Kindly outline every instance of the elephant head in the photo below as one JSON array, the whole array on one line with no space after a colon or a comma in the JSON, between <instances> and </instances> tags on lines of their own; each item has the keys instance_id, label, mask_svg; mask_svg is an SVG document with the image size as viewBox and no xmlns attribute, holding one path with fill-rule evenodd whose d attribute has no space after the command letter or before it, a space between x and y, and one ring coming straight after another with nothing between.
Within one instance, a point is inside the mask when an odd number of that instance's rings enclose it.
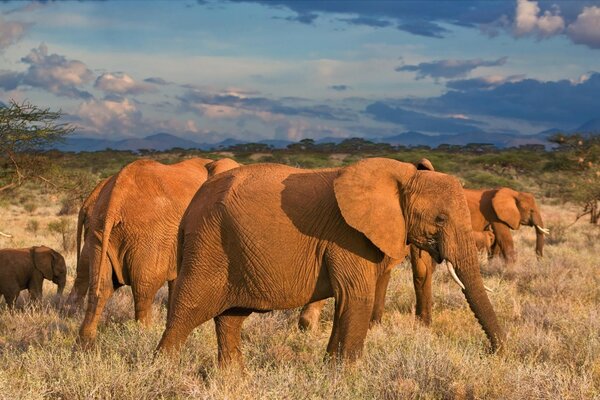
<instances>
[{"instance_id":1,"label":"elephant head","mask_svg":"<svg viewBox=\"0 0 600 400\"><path fill-rule=\"evenodd\" d=\"M67 270L65 261L62 255L54 250L44 246L32 247L32 255L34 266L34 268L42 274L44 278L51 281L57 285L57 294L61 296L66 284L66 280Z\"/></svg>"},{"instance_id":2,"label":"elephant head","mask_svg":"<svg viewBox=\"0 0 600 400\"><path fill-rule=\"evenodd\" d=\"M511 229L516 230L521 225L533 226L536 230L536 253L539 257L543 257L544 235L549 233L549 230L545 229L542 218L534 197L531 193L523 192L518 192L509 188L503 188L498 190L492 199L492 206L499 220L508 225Z\"/></svg>"},{"instance_id":3,"label":"elephant head","mask_svg":"<svg viewBox=\"0 0 600 400\"><path fill-rule=\"evenodd\" d=\"M392 160L375 158L363 160L343 169L334 183L335 196L344 219L352 227L361 232L384 253L393 258L403 258L407 244L412 244L426 251L439 263L445 260L454 280L460 285L471 308L491 342L493 350L500 349L504 340L504 334L498 322L493 308L487 296L481 275L476 246L473 236L468 206L460 181L448 175L427 170L418 170L413 165Z\"/></svg>"}]
</instances>

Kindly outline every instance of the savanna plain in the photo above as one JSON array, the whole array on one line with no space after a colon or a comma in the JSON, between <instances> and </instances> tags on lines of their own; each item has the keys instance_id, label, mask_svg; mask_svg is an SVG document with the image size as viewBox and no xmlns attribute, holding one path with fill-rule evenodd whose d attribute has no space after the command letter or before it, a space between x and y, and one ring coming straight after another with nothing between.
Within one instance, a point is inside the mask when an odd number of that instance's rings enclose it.
<instances>
[{"instance_id":1,"label":"savanna plain","mask_svg":"<svg viewBox=\"0 0 600 400\"><path fill-rule=\"evenodd\" d=\"M541 207L546 227L550 229L542 259L537 259L534 250L535 230L527 226L513 232L518 258L516 265L508 267L499 261L481 258L481 268L485 283L495 291L489 295L509 339L503 355L487 354L488 342L459 289L443 267L438 266L433 279L434 300L432 326L425 327L415 320L412 275L408 260L394 269L388 292L383 322L369 330L362 358L353 364L333 366L323 360L332 324L332 299L326 306L317 332L301 332L297 327L299 309L252 315L245 323L242 336L245 370L218 370L216 363L216 339L212 321L195 329L177 360L153 355L165 325L167 299L166 286L161 289L154 303L155 321L148 330L135 323L131 289L120 288L109 301L100 324L95 348L83 351L75 345L83 310L70 316L64 313L55 294L56 286L46 280L43 302L31 306L24 290L13 312L0 301L0 399L84 398L119 399L165 398L284 399L328 398L437 399L491 398L496 399L600 399L600 228L582 218L573 224L580 209L574 204L557 200L526 176L503 168L480 173L476 167L457 171L451 163L458 157L431 157L438 170L455 171L468 185L492 187L509 184L534 192ZM25 247L44 244L60 251L66 258L69 273L66 294L73 282L76 264L74 247L77 206L69 207L69 192L31 186L1 195L0 220L14 238L0 238L0 247ZM86 172L90 186L137 156L129 154L95 156L59 158L58 162ZM282 160L260 154L235 157L241 162L274 161L307 167L342 165L363 157L359 155L298 156ZM153 154L159 161L172 162L180 156ZM416 151L406 161L423 156Z\"/></svg>"}]
</instances>

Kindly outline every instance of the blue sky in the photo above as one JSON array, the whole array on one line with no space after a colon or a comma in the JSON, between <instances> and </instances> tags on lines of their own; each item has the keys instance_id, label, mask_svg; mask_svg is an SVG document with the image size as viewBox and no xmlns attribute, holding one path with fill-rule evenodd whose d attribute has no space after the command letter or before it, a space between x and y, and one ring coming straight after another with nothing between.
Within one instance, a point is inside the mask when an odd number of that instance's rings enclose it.
<instances>
[{"instance_id":1,"label":"blue sky","mask_svg":"<svg viewBox=\"0 0 600 400\"><path fill-rule=\"evenodd\" d=\"M108 138L140 137L159 132L168 132L200 142L214 142L231 137L249 140L363 136L367 138L391 136L410 130L431 134L455 134L477 132L507 132L531 134L550 128L573 129L600 114L600 1L532 1L528 0L480 1L328 1L322 0L190 1L0 2L0 102L28 100L40 106L63 110L66 119L77 125L81 136Z\"/></svg>"}]
</instances>

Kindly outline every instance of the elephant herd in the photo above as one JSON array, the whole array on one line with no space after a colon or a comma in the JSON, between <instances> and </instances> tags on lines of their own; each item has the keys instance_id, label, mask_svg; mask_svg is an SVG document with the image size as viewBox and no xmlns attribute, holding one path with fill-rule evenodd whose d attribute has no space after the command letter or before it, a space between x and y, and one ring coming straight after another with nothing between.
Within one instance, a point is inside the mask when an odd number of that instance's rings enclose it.
<instances>
[{"instance_id":1,"label":"elephant herd","mask_svg":"<svg viewBox=\"0 0 600 400\"><path fill-rule=\"evenodd\" d=\"M492 352L502 349L506 338L489 299L480 272L478 250L503 257L508 264L516 261L511 232L523 225L536 227L536 254L543 255L544 234L548 234L533 195L506 188L483 190L464 189L456 177L437 172L426 158L414 165L385 158L368 158L341 168L307 170L276 164L241 165L227 157L219 160L192 158L170 166L149 160L137 160L98 184L80 208L77 225L77 269L75 281L65 305L70 311L81 307L87 294L87 307L77 340L83 346L93 345L104 306L117 287L131 285L137 321L146 326L152 322L152 303L159 288L168 281L168 306L166 327L156 351L176 354L194 328L214 318L217 336L219 365L242 364L241 331L244 320L254 312L303 307L298 324L302 329L315 329L325 299L335 297L333 326L326 353L334 359L354 359L360 356L369 327L381 320L385 296L392 268L410 255L416 299L416 316L425 324L431 323L431 279L435 264L445 261L452 278L460 287L472 311L490 341ZM44 246L27 249L0 249L0 291L10 308L21 290L28 288L33 300L41 297L43 279L53 280L61 294L66 284L66 266L63 256Z\"/></svg>"}]
</instances>

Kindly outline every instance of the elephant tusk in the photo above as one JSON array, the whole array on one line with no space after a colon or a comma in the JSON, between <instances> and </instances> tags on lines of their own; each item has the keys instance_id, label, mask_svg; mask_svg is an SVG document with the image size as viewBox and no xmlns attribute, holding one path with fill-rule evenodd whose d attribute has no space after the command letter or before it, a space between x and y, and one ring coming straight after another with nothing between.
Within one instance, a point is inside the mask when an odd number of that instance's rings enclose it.
<instances>
[{"instance_id":1,"label":"elephant tusk","mask_svg":"<svg viewBox=\"0 0 600 400\"><path fill-rule=\"evenodd\" d=\"M488 292L493 293L494 291L494 290L485 285L484 286L485 290Z\"/></svg>"},{"instance_id":2,"label":"elephant tusk","mask_svg":"<svg viewBox=\"0 0 600 400\"><path fill-rule=\"evenodd\" d=\"M549 229L540 227L539 225L535 225L536 229L537 229L544 234L548 235L550 233Z\"/></svg>"},{"instance_id":3,"label":"elephant tusk","mask_svg":"<svg viewBox=\"0 0 600 400\"><path fill-rule=\"evenodd\" d=\"M0 231L0 236L6 237L8 238L12 238L13 236Z\"/></svg>"},{"instance_id":4,"label":"elephant tusk","mask_svg":"<svg viewBox=\"0 0 600 400\"><path fill-rule=\"evenodd\" d=\"M454 281L464 290L465 290L465 286L464 285L460 280L456 274L455 270L453 266L450 262L446 262L448 270Z\"/></svg>"}]
</instances>

